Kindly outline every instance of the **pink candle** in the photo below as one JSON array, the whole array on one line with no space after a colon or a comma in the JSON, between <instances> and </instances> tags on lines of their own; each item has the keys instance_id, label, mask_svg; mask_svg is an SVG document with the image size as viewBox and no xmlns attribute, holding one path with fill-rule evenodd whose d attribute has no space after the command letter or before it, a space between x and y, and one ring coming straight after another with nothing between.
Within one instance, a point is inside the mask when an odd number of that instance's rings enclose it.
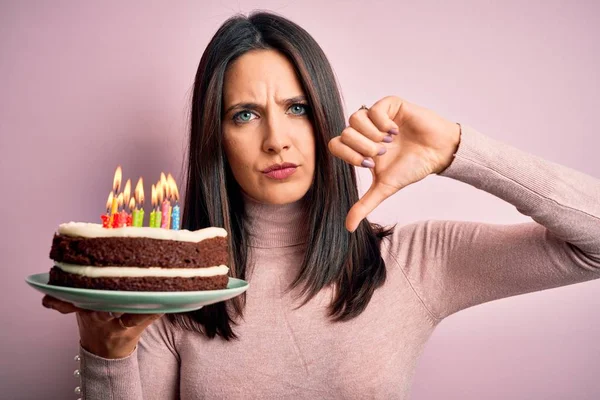
<instances>
[{"instance_id":1,"label":"pink candle","mask_svg":"<svg viewBox=\"0 0 600 400\"><path fill-rule=\"evenodd\" d=\"M129 226L128 223L129 214L124 210L122 210L120 214L119 227Z\"/></svg>"},{"instance_id":2,"label":"pink candle","mask_svg":"<svg viewBox=\"0 0 600 400\"><path fill-rule=\"evenodd\" d=\"M169 224L170 220L169 215L169 210L170 206L168 201L164 200L162 204L162 213L161 228L170 229Z\"/></svg>"},{"instance_id":3,"label":"pink candle","mask_svg":"<svg viewBox=\"0 0 600 400\"><path fill-rule=\"evenodd\" d=\"M161 218L161 228L170 229L170 192L167 180L165 174L161 172L160 179L160 184L156 186L159 196L159 201L161 205L161 209L162 213Z\"/></svg>"}]
</instances>

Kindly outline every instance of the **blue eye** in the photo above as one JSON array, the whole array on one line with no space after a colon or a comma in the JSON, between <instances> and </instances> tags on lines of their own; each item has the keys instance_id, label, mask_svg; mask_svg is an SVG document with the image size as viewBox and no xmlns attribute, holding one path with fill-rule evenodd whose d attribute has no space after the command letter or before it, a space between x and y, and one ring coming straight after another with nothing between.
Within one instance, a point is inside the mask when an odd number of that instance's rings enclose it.
<instances>
[{"instance_id":1,"label":"blue eye","mask_svg":"<svg viewBox=\"0 0 600 400\"><path fill-rule=\"evenodd\" d=\"M250 121L254 119L253 117L257 117L256 116L253 112L245 110L246 111L241 111L235 114L233 117L234 122L241 123L245 123Z\"/></svg>"},{"instance_id":2,"label":"blue eye","mask_svg":"<svg viewBox=\"0 0 600 400\"><path fill-rule=\"evenodd\" d=\"M294 115L306 115L308 112L308 105L300 103L296 103L298 104L293 104L288 110Z\"/></svg>"}]
</instances>

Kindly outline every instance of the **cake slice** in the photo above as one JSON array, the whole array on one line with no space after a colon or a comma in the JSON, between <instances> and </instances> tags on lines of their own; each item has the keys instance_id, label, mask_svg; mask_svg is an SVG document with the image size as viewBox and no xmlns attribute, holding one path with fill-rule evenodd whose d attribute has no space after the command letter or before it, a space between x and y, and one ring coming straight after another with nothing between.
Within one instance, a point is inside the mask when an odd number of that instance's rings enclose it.
<instances>
[{"instance_id":1,"label":"cake slice","mask_svg":"<svg viewBox=\"0 0 600 400\"><path fill-rule=\"evenodd\" d=\"M178 230L144 227L129 227L106 229L99 224L71 222L60 225L54 237L49 257L54 261L54 266L50 271L49 284L79 288L110 290L137 291L189 291L223 289L228 285L228 255L227 232L221 228L207 228L196 231Z\"/></svg>"}]
</instances>

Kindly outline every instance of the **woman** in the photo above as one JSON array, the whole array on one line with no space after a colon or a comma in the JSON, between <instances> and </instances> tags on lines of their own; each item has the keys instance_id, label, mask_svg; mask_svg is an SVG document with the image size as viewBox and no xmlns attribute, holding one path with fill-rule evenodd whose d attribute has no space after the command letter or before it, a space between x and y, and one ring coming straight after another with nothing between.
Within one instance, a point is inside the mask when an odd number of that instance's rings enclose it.
<instances>
[{"instance_id":1,"label":"woman","mask_svg":"<svg viewBox=\"0 0 600 400\"><path fill-rule=\"evenodd\" d=\"M495 299L600 278L600 183L593 178L523 153L397 97L387 97L352 114L347 125L331 68L319 46L303 29L283 18L265 13L230 19L218 30L201 59L194 88L184 222L187 229L224 226L230 234L232 275L250 280L251 288L245 296L183 315L118 315L81 310L46 296L44 305L64 313L77 312L81 342L81 375L84 398L173 399L289 398L294 399L376 398L387 399L408 398L415 365L427 339L442 319L460 310ZM537 222L506 226L460 222L423 222L386 230L364 219L385 198L431 174L438 174L471 184L509 202ZM362 199L358 198L353 165L371 169L373 185Z\"/></svg>"}]
</instances>

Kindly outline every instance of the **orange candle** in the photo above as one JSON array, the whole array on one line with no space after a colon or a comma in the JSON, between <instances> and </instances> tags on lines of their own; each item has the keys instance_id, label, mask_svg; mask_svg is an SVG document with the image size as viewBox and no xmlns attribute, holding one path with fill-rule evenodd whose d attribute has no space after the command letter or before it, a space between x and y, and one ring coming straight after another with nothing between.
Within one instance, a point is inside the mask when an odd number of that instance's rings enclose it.
<instances>
[{"instance_id":1,"label":"orange candle","mask_svg":"<svg viewBox=\"0 0 600 400\"><path fill-rule=\"evenodd\" d=\"M119 225L120 227L127 226L131 226L131 215L125 210L130 206L131 190L131 181L132 180L128 179L125 185L124 190L122 194L122 203L119 204L120 207L122 207L120 224Z\"/></svg>"},{"instance_id":2,"label":"orange candle","mask_svg":"<svg viewBox=\"0 0 600 400\"><path fill-rule=\"evenodd\" d=\"M115 172L113 182L113 193L112 191L113 198L111 207L110 212L109 227L114 227L114 223L115 215L118 211L118 204L117 193L119 192L122 178L122 170L121 166L118 166Z\"/></svg>"}]
</instances>

